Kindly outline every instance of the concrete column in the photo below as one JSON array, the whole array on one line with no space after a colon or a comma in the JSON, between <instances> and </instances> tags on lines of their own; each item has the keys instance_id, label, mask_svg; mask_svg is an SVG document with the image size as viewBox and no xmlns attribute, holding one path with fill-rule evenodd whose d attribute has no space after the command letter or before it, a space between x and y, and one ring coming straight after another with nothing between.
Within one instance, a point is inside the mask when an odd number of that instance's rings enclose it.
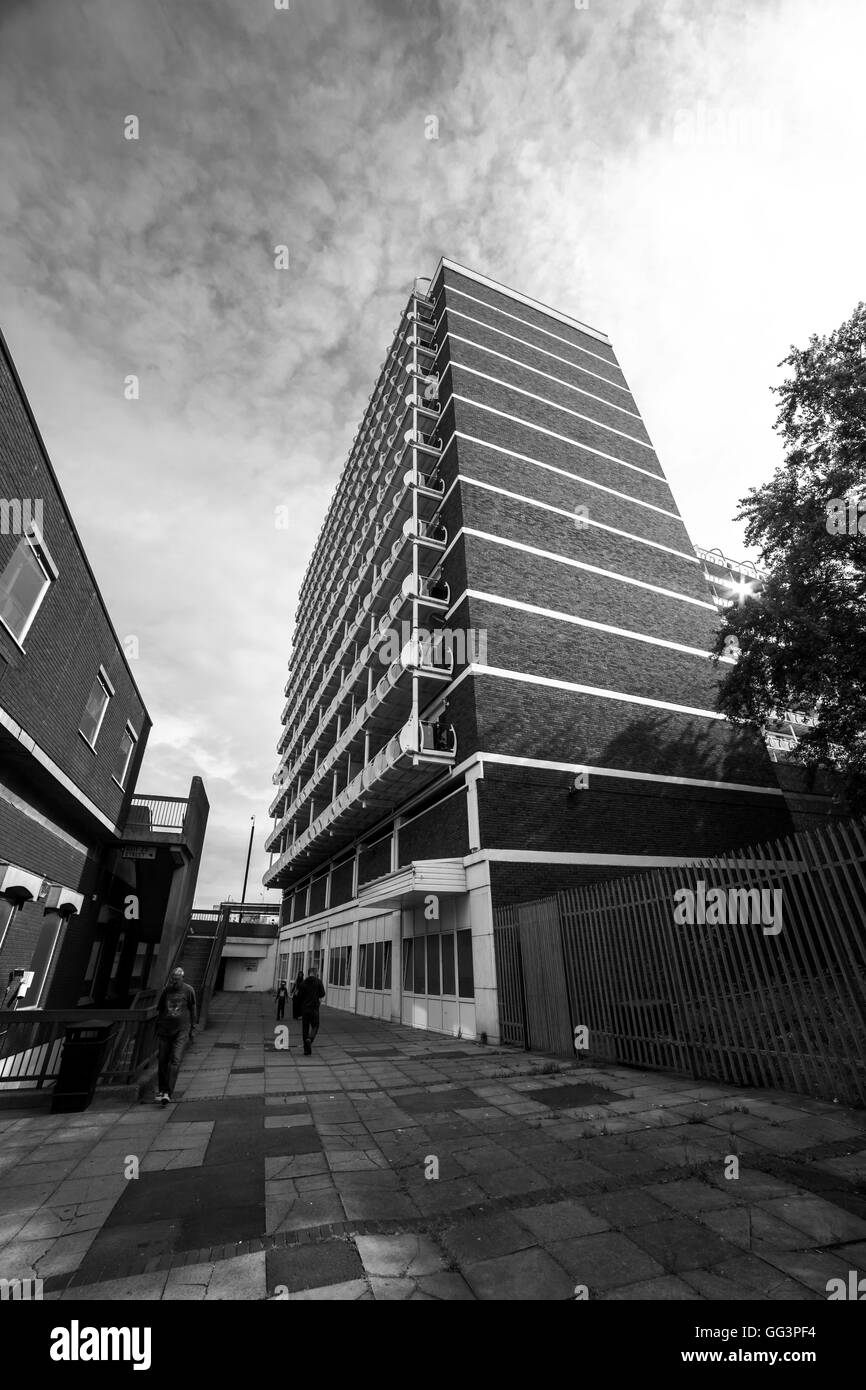
<instances>
[{"instance_id":1,"label":"concrete column","mask_svg":"<svg viewBox=\"0 0 866 1390\"><path fill-rule=\"evenodd\" d=\"M486 1032L489 1044L498 1044L500 1040L494 943L492 898L489 861L483 861L467 867L466 873L469 896L469 915L472 931L473 965L477 1036Z\"/></svg>"},{"instance_id":2,"label":"concrete column","mask_svg":"<svg viewBox=\"0 0 866 1390\"><path fill-rule=\"evenodd\" d=\"M399 832L404 817L399 816L395 818L392 832L391 847L391 855L390 868L391 872L396 872L399 868Z\"/></svg>"},{"instance_id":3,"label":"concrete column","mask_svg":"<svg viewBox=\"0 0 866 1390\"><path fill-rule=\"evenodd\" d=\"M477 782L483 779L484 774L483 763L479 762L468 768L466 772L467 798L467 813L469 844L470 853L480 849L481 841L478 795Z\"/></svg>"},{"instance_id":4,"label":"concrete column","mask_svg":"<svg viewBox=\"0 0 866 1390\"><path fill-rule=\"evenodd\" d=\"M391 1022L400 1022L402 1017L402 931L403 909L399 909L391 914L392 967L391 980Z\"/></svg>"},{"instance_id":5,"label":"concrete column","mask_svg":"<svg viewBox=\"0 0 866 1390\"><path fill-rule=\"evenodd\" d=\"M352 924L351 936L352 954L352 970L350 984L350 1008L353 1013L357 1015L357 1005L359 962L359 950L360 922L356 918Z\"/></svg>"}]
</instances>

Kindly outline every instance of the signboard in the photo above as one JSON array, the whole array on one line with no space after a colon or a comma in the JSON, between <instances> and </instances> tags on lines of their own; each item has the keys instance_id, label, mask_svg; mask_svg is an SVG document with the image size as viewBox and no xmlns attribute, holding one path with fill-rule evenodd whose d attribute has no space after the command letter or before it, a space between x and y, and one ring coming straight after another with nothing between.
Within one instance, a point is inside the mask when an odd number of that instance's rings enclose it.
<instances>
[{"instance_id":1,"label":"signboard","mask_svg":"<svg viewBox=\"0 0 866 1390\"><path fill-rule=\"evenodd\" d=\"M135 847L125 847L122 851L122 857L140 860L153 860L156 856L156 847Z\"/></svg>"}]
</instances>

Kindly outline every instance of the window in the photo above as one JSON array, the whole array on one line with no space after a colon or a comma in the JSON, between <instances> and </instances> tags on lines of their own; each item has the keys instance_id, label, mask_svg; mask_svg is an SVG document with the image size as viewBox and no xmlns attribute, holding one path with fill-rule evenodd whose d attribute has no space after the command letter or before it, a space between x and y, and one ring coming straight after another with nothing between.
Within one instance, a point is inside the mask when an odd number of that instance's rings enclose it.
<instances>
[{"instance_id":1,"label":"window","mask_svg":"<svg viewBox=\"0 0 866 1390\"><path fill-rule=\"evenodd\" d=\"M126 779L137 741L137 737L131 725L127 723L118 751L117 759L113 775L114 779L123 790L126 785Z\"/></svg>"},{"instance_id":2,"label":"window","mask_svg":"<svg viewBox=\"0 0 866 1390\"><path fill-rule=\"evenodd\" d=\"M292 982L296 981L298 974L303 972L304 950L302 949L293 951L291 955L290 970L290 978Z\"/></svg>"},{"instance_id":3,"label":"window","mask_svg":"<svg viewBox=\"0 0 866 1390\"><path fill-rule=\"evenodd\" d=\"M412 992L414 940L410 938L403 939L403 990L406 992Z\"/></svg>"},{"instance_id":4,"label":"window","mask_svg":"<svg viewBox=\"0 0 866 1390\"><path fill-rule=\"evenodd\" d=\"M329 983L338 987L348 986L351 982L351 968L352 946L338 946L331 948L329 959Z\"/></svg>"},{"instance_id":5,"label":"window","mask_svg":"<svg viewBox=\"0 0 866 1390\"><path fill-rule=\"evenodd\" d=\"M427 966L427 993L431 995L440 995L440 962L439 958L440 946L440 938L438 934L427 935L426 942Z\"/></svg>"},{"instance_id":6,"label":"window","mask_svg":"<svg viewBox=\"0 0 866 1390\"><path fill-rule=\"evenodd\" d=\"M461 930L456 933L457 947L458 991L460 998L474 998L474 982L472 956L472 935L471 930Z\"/></svg>"},{"instance_id":7,"label":"window","mask_svg":"<svg viewBox=\"0 0 866 1390\"><path fill-rule=\"evenodd\" d=\"M414 962L414 972L413 993L422 994L426 993L425 984L425 954L423 938L419 938L415 941Z\"/></svg>"},{"instance_id":8,"label":"window","mask_svg":"<svg viewBox=\"0 0 866 1390\"><path fill-rule=\"evenodd\" d=\"M391 941L384 941L383 977L382 988L385 990L391 990L391 965L392 945Z\"/></svg>"},{"instance_id":9,"label":"window","mask_svg":"<svg viewBox=\"0 0 866 1390\"><path fill-rule=\"evenodd\" d=\"M362 943L359 948L358 987L362 989L391 990L391 941L379 941L375 942Z\"/></svg>"},{"instance_id":10,"label":"window","mask_svg":"<svg viewBox=\"0 0 866 1390\"><path fill-rule=\"evenodd\" d=\"M94 749L109 701L114 691L104 670L101 666L89 696L80 728L80 732L90 747Z\"/></svg>"},{"instance_id":11,"label":"window","mask_svg":"<svg viewBox=\"0 0 866 1390\"><path fill-rule=\"evenodd\" d=\"M448 996L456 996L455 958L454 953L454 933L442 933L442 994Z\"/></svg>"},{"instance_id":12,"label":"window","mask_svg":"<svg viewBox=\"0 0 866 1390\"><path fill-rule=\"evenodd\" d=\"M58 572L49 555L37 527L31 525L27 534L21 539L0 576L0 619L18 643L22 642L39 608L50 583L58 577Z\"/></svg>"}]
</instances>

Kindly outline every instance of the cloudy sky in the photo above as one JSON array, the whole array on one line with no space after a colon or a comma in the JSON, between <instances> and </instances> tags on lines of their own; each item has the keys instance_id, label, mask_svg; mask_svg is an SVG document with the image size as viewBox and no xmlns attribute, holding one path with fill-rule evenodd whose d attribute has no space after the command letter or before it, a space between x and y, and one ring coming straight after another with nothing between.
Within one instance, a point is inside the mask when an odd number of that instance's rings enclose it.
<instances>
[{"instance_id":1,"label":"cloudy sky","mask_svg":"<svg viewBox=\"0 0 866 1390\"><path fill-rule=\"evenodd\" d=\"M140 789L184 795L193 772L205 778L212 810L198 903L239 896L251 814L259 821L248 896L259 896L295 594L321 519L411 283L446 255L610 333L695 542L745 555L736 501L780 459L771 386L790 344L833 329L863 297L862 56L866 48L866 9L861 0L468 0L260 0L0 0L0 320L119 634L139 640L133 668L154 722ZM125 400L124 378L139 377L139 400ZM290 529L275 528L276 508L289 506ZM275 247L285 245L289 269L275 268Z\"/></svg>"}]
</instances>

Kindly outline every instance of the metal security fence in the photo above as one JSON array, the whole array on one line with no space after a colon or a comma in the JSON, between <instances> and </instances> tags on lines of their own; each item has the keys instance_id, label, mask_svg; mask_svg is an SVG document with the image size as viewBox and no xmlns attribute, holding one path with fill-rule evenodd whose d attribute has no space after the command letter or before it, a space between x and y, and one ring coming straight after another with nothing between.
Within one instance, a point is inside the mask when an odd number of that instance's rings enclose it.
<instances>
[{"instance_id":1,"label":"metal security fence","mask_svg":"<svg viewBox=\"0 0 866 1390\"><path fill-rule=\"evenodd\" d=\"M499 910L495 923L503 1039L549 1050L566 1051L565 1038L577 1035L591 1057L684 1072L696 1078L778 1088L853 1104L866 1104L866 822L835 823L764 846L586 886L534 904ZM559 971L551 935L552 903L562 955ZM519 944L519 979L515 979L514 938Z\"/></svg>"},{"instance_id":2,"label":"metal security fence","mask_svg":"<svg viewBox=\"0 0 866 1390\"><path fill-rule=\"evenodd\" d=\"M515 909L506 907L499 910L495 926L494 941L497 977L500 1032L502 1040L507 1043L526 1045L525 1002L523 987L523 974L517 914Z\"/></svg>"}]
</instances>

